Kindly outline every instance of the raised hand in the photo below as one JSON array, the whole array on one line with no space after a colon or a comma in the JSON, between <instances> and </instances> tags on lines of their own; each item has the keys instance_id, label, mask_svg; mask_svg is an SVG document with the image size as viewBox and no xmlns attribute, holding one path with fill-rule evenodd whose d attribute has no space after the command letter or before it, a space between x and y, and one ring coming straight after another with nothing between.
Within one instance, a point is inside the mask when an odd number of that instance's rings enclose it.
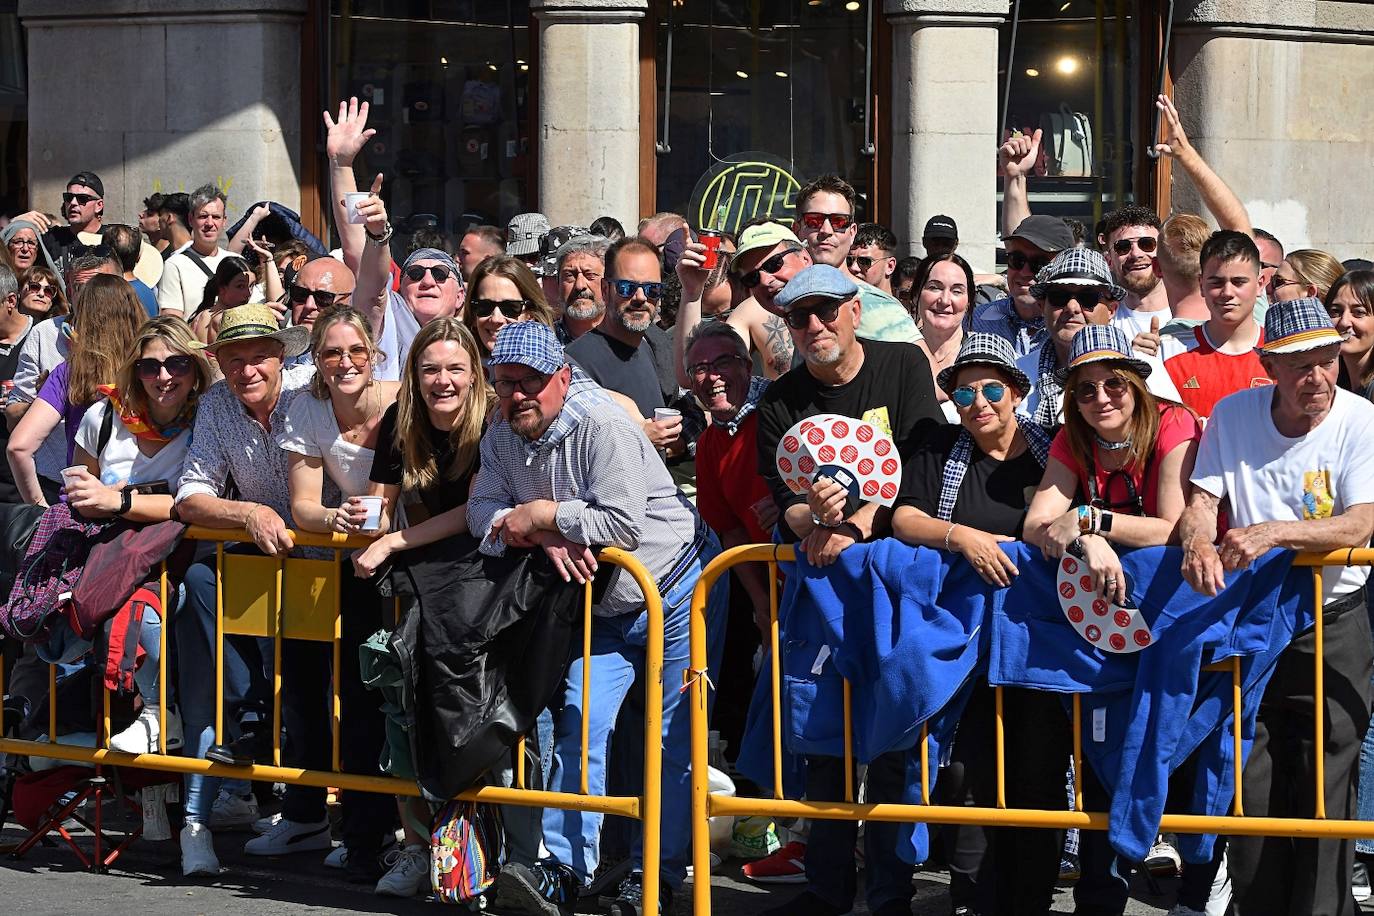
<instances>
[{"instance_id":1,"label":"raised hand","mask_svg":"<svg viewBox=\"0 0 1374 916\"><path fill-rule=\"evenodd\" d=\"M369 106L367 102L360 103L356 97L350 97L347 102L340 102L337 122L332 118L329 111L322 112L327 129L326 151L330 161L342 166L351 166L359 152L376 133L375 129L366 128Z\"/></svg>"}]
</instances>

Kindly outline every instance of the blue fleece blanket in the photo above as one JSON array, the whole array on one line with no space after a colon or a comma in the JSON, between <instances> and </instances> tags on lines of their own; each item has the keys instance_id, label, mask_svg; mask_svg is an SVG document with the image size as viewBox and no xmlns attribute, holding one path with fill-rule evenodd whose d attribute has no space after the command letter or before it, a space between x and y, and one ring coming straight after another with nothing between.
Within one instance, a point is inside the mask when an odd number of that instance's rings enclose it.
<instances>
[{"instance_id":1,"label":"blue fleece blanket","mask_svg":"<svg viewBox=\"0 0 1374 916\"><path fill-rule=\"evenodd\" d=\"M1151 548L1122 553L1123 567L1155 643L1137 654L1116 655L1094 648L1079 637L1062 613L1055 587L1055 566L1021 542L1003 545L1021 573L1009 589L993 589L960 558L888 539L847 549L833 566L818 571L802 556L790 571L780 610L785 787L792 798L800 787L797 754L843 755L842 679L851 681L855 757L863 763L887 751L913 748L923 723L929 726L935 760L951 742L969 678L985 674L990 683L1083 694L1084 754L1112 798L1110 840L1121 854L1142 860L1157 833L1171 773L1196 751L1199 759L1191 810L1225 814L1231 801L1230 674L1200 671L1208 663L1235 656L1242 657L1244 750L1248 750L1259 699L1283 647L1312 622L1311 573L1290 567L1291 553L1273 550L1249 569L1228 576L1227 587L1215 600L1198 595L1180 578L1181 554L1176 548ZM739 765L742 772L764 785L772 785L770 695L766 669L756 689ZM1183 839L1184 857L1197 862L1210 855L1211 837ZM924 831L917 830L910 854L924 858Z\"/></svg>"}]
</instances>

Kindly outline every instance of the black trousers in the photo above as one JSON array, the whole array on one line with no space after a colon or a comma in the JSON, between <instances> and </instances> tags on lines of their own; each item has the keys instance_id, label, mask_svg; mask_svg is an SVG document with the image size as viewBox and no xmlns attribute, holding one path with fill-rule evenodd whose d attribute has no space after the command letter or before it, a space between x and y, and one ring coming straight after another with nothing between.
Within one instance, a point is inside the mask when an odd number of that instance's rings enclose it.
<instances>
[{"instance_id":1,"label":"black trousers","mask_svg":"<svg viewBox=\"0 0 1374 916\"><path fill-rule=\"evenodd\" d=\"M1325 754L1326 815L1333 819L1353 819L1356 814L1356 792L1360 746L1370 719L1370 685L1374 652L1364 591L1330 602L1324 611L1324 747L1314 748L1315 703L1314 698L1315 629L1300 634L1283 653L1261 701L1254 743L1243 773L1246 815L1312 818L1315 808L1314 750ZM1228 860L1236 916L1287 914L1306 916L1340 916L1359 912L1350 888L1355 848L1354 839L1314 840L1249 836L1229 838Z\"/></svg>"},{"instance_id":2,"label":"black trousers","mask_svg":"<svg viewBox=\"0 0 1374 916\"><path fill-rule=\"evenodd\" d=\"M956 905L968 905L985 914L1042 914L1049 911L1058 874L1065 831L1046 828L986 828L974 825L952 825L941 828L951 871L951 898ZM1072 747L1071 725L1058 694L1006 686L1003 690L1005 793L1008 807L1061 811L1065 809L1065 774ZM996 804L995 690L982 678L976 684L959 724L949 764L941 774L937 789L942 804L991 807Z\"/></svg>"}]
</instances>

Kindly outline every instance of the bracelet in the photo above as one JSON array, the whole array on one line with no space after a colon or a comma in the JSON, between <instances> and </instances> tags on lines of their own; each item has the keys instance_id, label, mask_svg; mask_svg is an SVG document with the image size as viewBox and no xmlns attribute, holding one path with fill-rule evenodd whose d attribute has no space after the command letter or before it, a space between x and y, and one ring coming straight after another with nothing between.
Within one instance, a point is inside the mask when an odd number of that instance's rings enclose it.
<instances>
[{"instance_id":1,"label":"bracelet","mask_svg":"<svg viewBox=\"0 0 1374 916\"><path fill-rule=\"evenodd\" d=\"M846 523L842 521L837 523L829 524L822 521L819 516L812 512L811 517L814 526L829 529L839 528Z\"/></svg>"},{"instance_id":2,"label":"bracelet","mask_svg":"<svg viewBox=\"0 0 1374 916\"><path fill-rule=\"evenodd\" d=\"M338 510L332 508L327 511L326 522L326 528L332 530L337 517Z\"/></svg>"},{"instance_id":3,"label":"bracelet","mask_svg":"<svg viewBox=\"0 0 1374 916\"><path fill-rule=\"evenodd\" d=\"M944 537L944 550L948 551L951 549L950 544L952 533L957 524L958 523L951 523Z\"/></svg>"},{"instance_id":4,"label":"bracelet","mask_svg":"<svg viewBox=\"0 0 1374 916\"><path fill-rule=\"evenodd\" d=\"M369 229L364 228L365 234L369 240L378 245L386 244L392 237L394 230L392 225L388 220L381 235L373 235Z\"/></svg>"},{"instance_id":5,"label":"bracelet","mask_svg":"<svg viewBox=\"0 0 1374 916\"><path fill-rule=\"evenodd\" d=\"M1091 507L1086 505L1080 505L1077 509L1077 515L1078 527L1080 534L1086 534L1091 532Z\"/></svg>"}]
</instances>

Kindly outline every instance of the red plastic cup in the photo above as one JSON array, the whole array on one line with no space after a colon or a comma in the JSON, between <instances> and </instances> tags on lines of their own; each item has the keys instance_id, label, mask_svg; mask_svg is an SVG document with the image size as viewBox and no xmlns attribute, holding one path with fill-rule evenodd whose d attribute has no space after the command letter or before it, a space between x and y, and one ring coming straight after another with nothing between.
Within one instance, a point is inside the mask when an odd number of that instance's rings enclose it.
<instances>
[{"instance_id":1,"label":"red plastic cup","mask_svg":"<svg viewBox=\"0 0 1374 916\"><path fill-rule=\"evenodd\" d=\"M715 269L719 262L719 251L723 234L719 230L709 229L701 229L698 233L698 240L706 249L705 258L703 268L709 270Z\"/></svg>"}]
</instances>

